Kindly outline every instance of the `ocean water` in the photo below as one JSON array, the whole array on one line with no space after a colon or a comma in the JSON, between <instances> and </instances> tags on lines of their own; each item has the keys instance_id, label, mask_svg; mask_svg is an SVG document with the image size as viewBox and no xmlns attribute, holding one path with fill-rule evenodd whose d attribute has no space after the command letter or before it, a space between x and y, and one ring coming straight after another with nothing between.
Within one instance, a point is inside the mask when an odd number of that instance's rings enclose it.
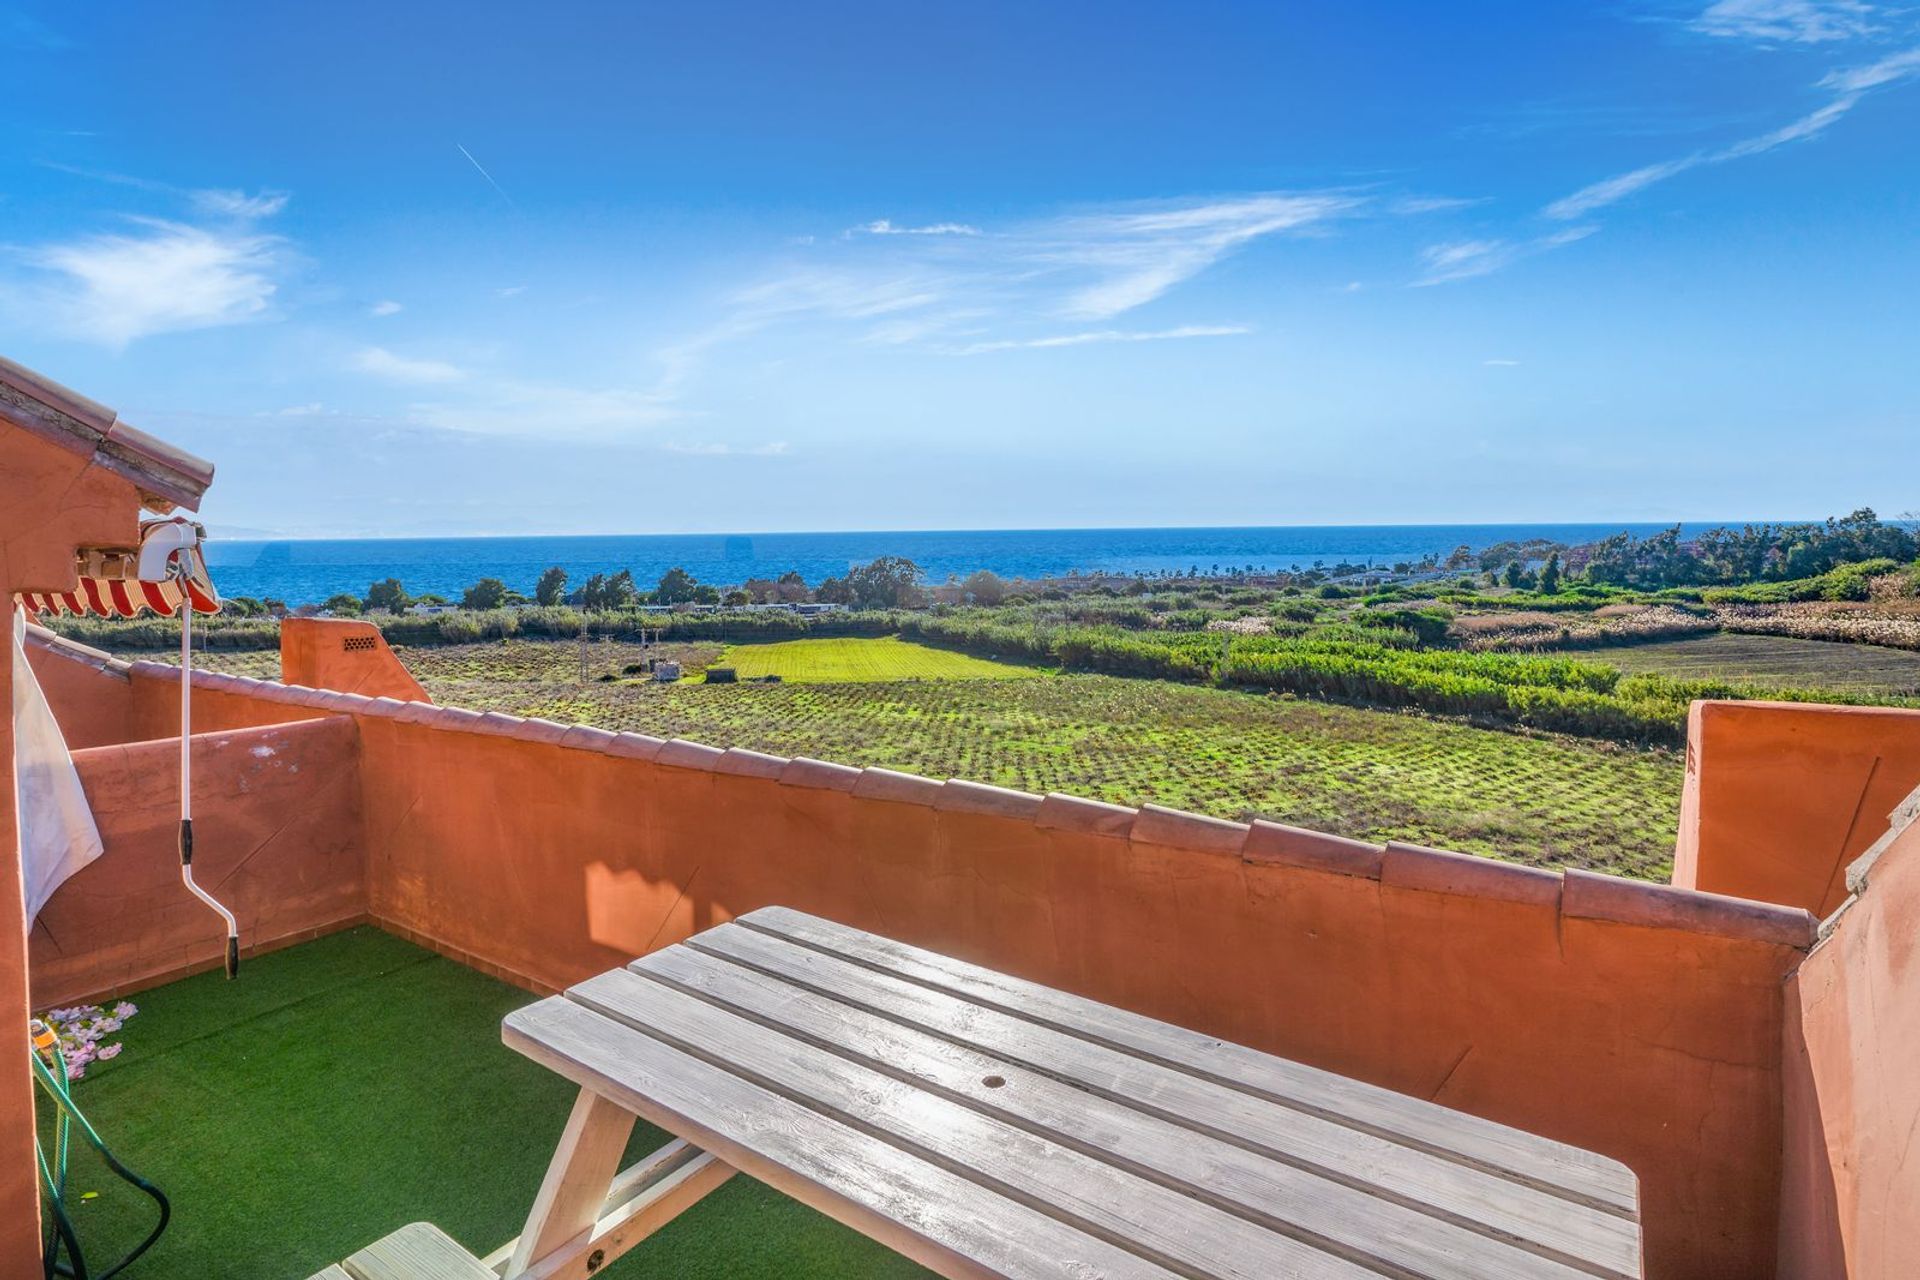
<instances>
[{"instance_id":1,"label":"ocean water","mask_svg":"<svg viewBox=\"0 0 1920 1280\"><path fill-rule=\"evenodd\" d=\"M554 564L565 568L575 586L594 574L630 570L644 589L675 565L702 581L724 586L796 570L811 584L886 554L914 559L934 582L984 569L1008 578L1056 575L1076 570L1124 573L1289 569L1342 562L1391 565L1466 544L1478 548L1509 540L1543 538L1569 543L1587 542L1625 529L1644 535L1665 527L1657 524L1496 524L1488 525L1323 526L1244 528L1023 530L252 541L209 540L206 559L223 595L279 598L291 604L317 603L336 593L364 594L372 582L397 577L410 593L454 597L481 577L495 577L530 595L540 573Z\"/></svg>"}]
</instances>

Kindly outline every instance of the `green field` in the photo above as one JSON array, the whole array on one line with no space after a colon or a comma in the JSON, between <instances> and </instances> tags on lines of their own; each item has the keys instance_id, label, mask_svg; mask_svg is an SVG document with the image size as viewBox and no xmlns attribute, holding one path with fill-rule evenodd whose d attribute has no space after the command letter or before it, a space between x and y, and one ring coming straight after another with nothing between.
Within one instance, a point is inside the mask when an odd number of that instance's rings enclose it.
<instances>
[{"instance_id":1,"label":"green field","mask_svg":"<svg viewBox=\"0 0 1920 1280\"><path fill-rule=\"evenodd\" d=\"M438 702L945 777L959 777L1039 792L1060 791L1130 804L1154 802L1233 819L1260 816L1360 838L1406 840L1551 866L1579 866L1659 879L1669 870L1682 774L1679 754L1557 735L1487 729L1421 715L1150 680L1068 673L1041 679L938 679L730 685L658 685L616 677L644 651L624 644L589 645L588 682L580 683L579 647L568 642L512 641L408 650L402 655ZM956 657L945 652L878 639L737 646L726 652L869 646ZM644 652L677 658L694 670L721 658L719 645L660 646ZM215 668L246 665L243 655L213 652L206 659Z\"/></svg>"},{"instance_id":2,"label":"green field","mask_svg":"<svg viewBox=\"0 0 1920 1280\"><path fill-rule=\"evenodd\" d=\"M1723 633L1700 638L1608 648L1585 655L1630 673L1656 672L1684 679L1719 679L1804 689L1824 689L1859 695L1912 695L1920 692L1920 653L1869 645L1765 635Z\"/></svg>"},{"instance_id":3,"label":"green field","mask_svg":"<svg viewBox=\"0 0 1920 1280\"><path fill-rule=\"evenodd\" d=\"M1090 675L1061 675L1049 679L771 685L500 687L482 703L486 708L752 749L989 782L1036 792L1061 791L1129 804L1154 802L1230 818L1260 816L1361 838L1407 840L1554 866L1575 865L1658 879L1668 873L1682 776L1679 754L1556 736L1497 731L1414 715L1153 681Z\"/></svg>"},{"instance_id":4,"label":"green field","mask_svg":"<svg viewBox=\"0 0 1920 1280\"><path fill-rule=\"evenodd\" d=\"M1037 667L996 661L901 640L897 637L817 639L729 646L712 665L734 668L743 680L777 675L782 681L803 683L874 682L905 680L962 680L1028 677L1045 673Z\"/></svg>"}]
</instances>

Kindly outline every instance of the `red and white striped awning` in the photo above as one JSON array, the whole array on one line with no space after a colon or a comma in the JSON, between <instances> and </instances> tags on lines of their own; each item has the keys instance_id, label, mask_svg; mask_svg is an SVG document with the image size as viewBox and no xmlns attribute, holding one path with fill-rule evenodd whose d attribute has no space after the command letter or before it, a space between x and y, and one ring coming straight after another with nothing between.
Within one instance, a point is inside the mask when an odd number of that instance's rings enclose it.
<instances>
[{"instance_id":1,"label":"red and white striped awning","mask_svg":"<svg viewBox=\"0 0 1920 1280\"><path fill-rule=\"evenodd\" d=\"M199 528L181 519L146 521L141 528L141 549L136 551L89 550L82 553L78 589L70 592L21 592L15 598L29 611L40 616L93 616L131 618L148 611L165 616L177 616L184 598L198 614L216 614L222 602L207 572L198 539ZM167 572L160 566L184 563L187 571L183 577ZM174 547L163 562L149 552L155 548ZM141 561L149 561L149 577L140 575Z\"/></svg>"}]
</instances>

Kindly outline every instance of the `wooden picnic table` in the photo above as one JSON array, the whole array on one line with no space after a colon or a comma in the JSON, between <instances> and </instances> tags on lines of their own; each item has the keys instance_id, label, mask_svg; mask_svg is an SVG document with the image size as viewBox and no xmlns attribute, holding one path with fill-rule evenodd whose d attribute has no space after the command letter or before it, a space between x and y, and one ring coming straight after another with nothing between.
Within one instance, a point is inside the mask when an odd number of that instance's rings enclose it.
<instances>
[{"instance_id":1,"label":"wooden picnic table","mask_svg":"<svg viewBox=\"0 0 1920 1280\"><path fill-rule=\"evenodd\" d=\"M586 1277L738 1171L765 1182L948 1277L1272 1280L1281 1277L1487 1280L1642 1276L1636 1178L1624 1165L1592 1153L788 909L768 907L508 1015L503 1040L582 1087L523 1234L489 1261L503 1276ZM617 1167L637 1117L680 1139L624 1174Z\"/></svg>"}]
</instances>

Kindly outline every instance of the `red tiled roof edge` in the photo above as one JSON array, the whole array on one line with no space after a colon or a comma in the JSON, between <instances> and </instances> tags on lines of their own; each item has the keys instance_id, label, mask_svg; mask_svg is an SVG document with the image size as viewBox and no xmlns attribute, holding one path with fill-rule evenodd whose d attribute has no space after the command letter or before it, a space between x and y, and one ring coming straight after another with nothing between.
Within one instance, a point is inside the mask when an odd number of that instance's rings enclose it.
<instances>
[{"instance_id":1,"label":"red tiled roof edge","mask_svg":"<svg viewBox=\"0 0 1920 1280\"><path fill-rule=\"evenodd\" d=\"M91 453L96 463L133 483L148 508L164 512L178 506L196 510L215 473L213 464L121 421L116 412L28 368L0 356L0 418L50 442L78 453Z\"/></svg>"}]
</instances>

